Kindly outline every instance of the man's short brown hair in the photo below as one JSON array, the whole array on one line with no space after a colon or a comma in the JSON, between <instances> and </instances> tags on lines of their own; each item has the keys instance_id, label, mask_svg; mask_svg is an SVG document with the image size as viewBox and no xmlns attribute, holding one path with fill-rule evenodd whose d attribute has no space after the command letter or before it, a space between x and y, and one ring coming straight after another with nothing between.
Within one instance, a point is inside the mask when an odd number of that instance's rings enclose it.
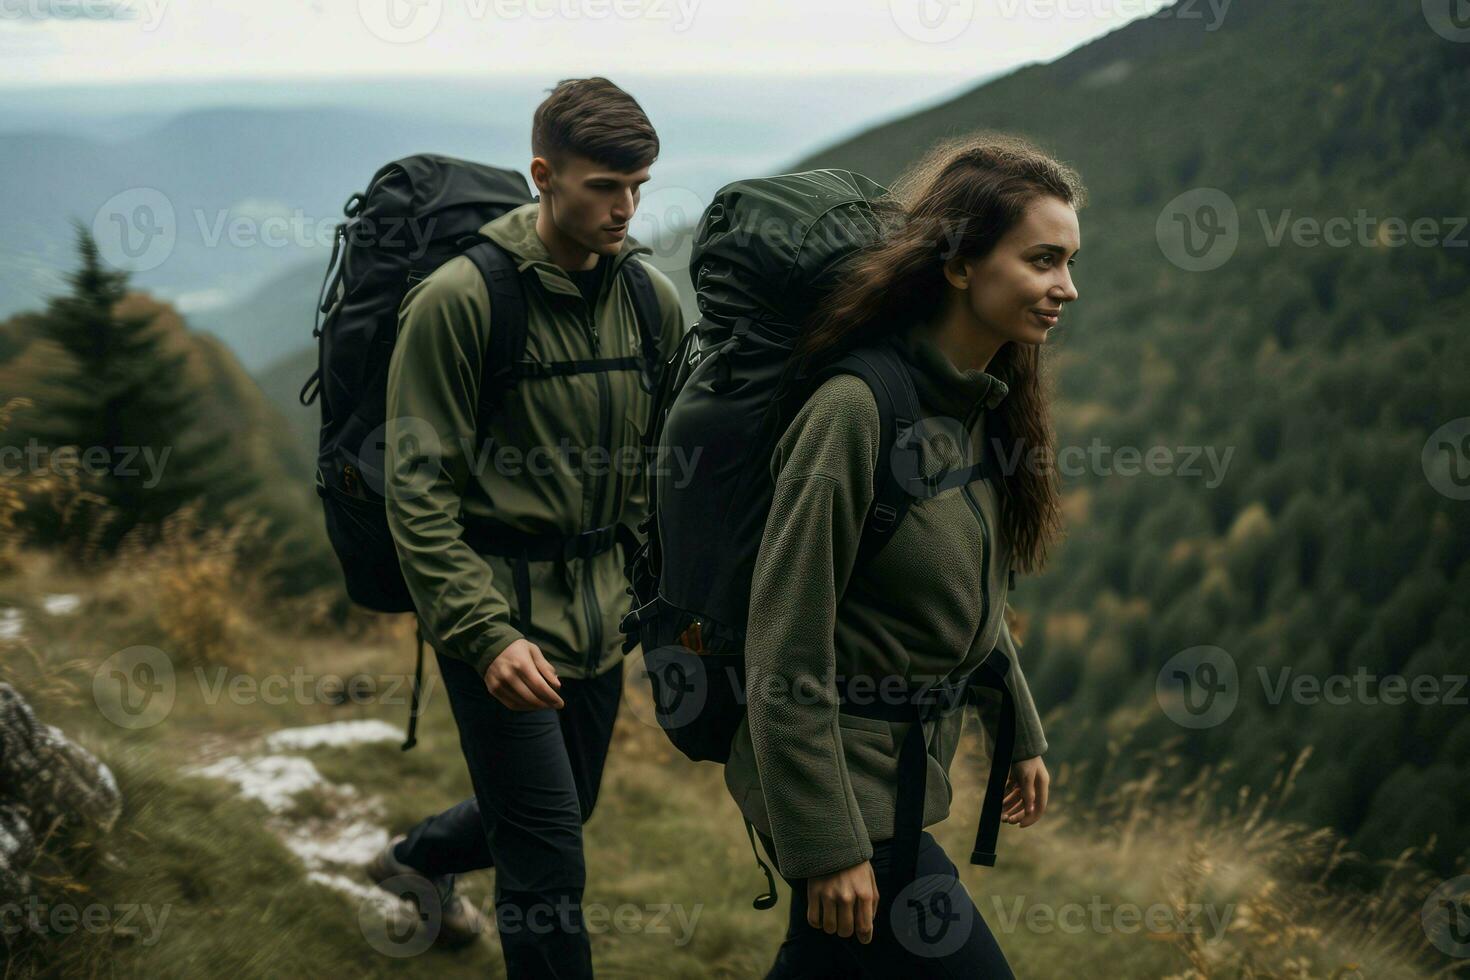
<instances>
[{"instance_id":1,"label":"man's short brown hair","mask_svg":"<svg viewBox=\"0 0 1470 980\"><path fill-rule=\"evenodd\" d=\"M634 171L653 163L659 152L659 140L652 125L635 99L606 78L598 76L584 79L566 79L559 82L537 109L534 115L531 140L533 154L556 163L567 153L583 156L604 167L623 172Z\"/></svg>"}]
</instances>

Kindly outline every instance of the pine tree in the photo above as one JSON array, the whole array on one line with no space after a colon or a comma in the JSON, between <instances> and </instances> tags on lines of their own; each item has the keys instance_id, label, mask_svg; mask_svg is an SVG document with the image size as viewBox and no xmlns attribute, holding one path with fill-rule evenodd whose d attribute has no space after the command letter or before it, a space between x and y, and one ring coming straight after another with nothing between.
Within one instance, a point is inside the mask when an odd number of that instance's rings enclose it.
<instances>
[{"instance_id":1,"label":"pine tree","mask_svg":"<svg viewBox=\"0 0 1470 980\"><path fill-rule=\"evenodd\" d=\"M251 476L230 463L228 440L198 431L198 395L187 382L185 353L169 351L152 315L119 314L118 305L128 293L128 273L106 268L90 233L77 226L80 268L66 277L72 292L51 300L39 326L41 334L58 344L71 356L75 367L66 385L68 398L56 400L47 413L46 433L51 446L76 445L84 465L98 462L93 489L110 504L109 524L99 543L108 548L133 527L153 528L184 504L199 499L206 515L217 517L224 505L255 488Z\"/></svg>"}]
</instances>

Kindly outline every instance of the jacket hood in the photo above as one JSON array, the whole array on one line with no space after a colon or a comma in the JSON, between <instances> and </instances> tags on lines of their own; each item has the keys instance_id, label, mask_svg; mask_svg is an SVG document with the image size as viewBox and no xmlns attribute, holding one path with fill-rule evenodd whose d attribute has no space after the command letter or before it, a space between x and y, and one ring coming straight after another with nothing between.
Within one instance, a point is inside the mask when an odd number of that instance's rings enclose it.
<instances>
[{"instance_id":1,"label":"jacket hood","mask_svg":"<svg viewBox=\"0 0 1470 980\"><path fill-rule=\"evenodd\" d=\"M497 243L516 259L518 270L535 269L548 291L580 295L577 288L565 271L553 261L546 246L537 233L536 226L539 210L539 201L525 204L506 213L481 226L479 232ZM636 254L652 254L652 249L637 242L630 236L624 239L621 249L612 259L614 272L626 261Z\"/></svg>"},{"instance_id":2,"label":"jacket hood","mask_svg":"<svg viewBox=\"0 0 1470 980\"><path fill-rule=\"evenodd\" d=\"M979 369L960 370L932 339L928 330L921 324L913 324L897 337L898 344L913 370L912 374L919 399L938 412L969 423L977 412L995 409L1008 394L1008 386L997 377Z\"/></svg>"}]
</instances>

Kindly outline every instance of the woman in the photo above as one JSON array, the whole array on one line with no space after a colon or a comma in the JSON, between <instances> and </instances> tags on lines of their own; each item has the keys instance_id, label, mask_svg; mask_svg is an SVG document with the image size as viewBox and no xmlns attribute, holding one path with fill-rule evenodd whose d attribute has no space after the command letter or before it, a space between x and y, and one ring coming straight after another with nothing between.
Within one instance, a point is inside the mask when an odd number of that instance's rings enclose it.
<instances>
[{"instance_id":1,"label":"woman","mask_svg":"<svg viewBox=\"0 0 1470 980\"><path fill-rule=\"evenodd\" d=\"M994 440L987 477L915 502L889 542L860 568L853 561L872 496L880 418L866 382L840 373L821 383L797 413L773 454L774 497L753 579L746 647L748 706L726 770L727 786L793 888L790 927L769 977L1013 976L998 945L958 880L955 867L929 833L921 833L915 879L892 881L897 751L910 724L839 713L837 683L857 676L951 683L965 679L989 654L1010 660L1006 683L1015 705L1017 731L1002 819L1025 828L1041 818L1047 803L1046 741L1004 618L1009 571L1038 572L1060 528L1059 489L1050 461L1054 444L1043 387L1040 351L1064 306L1079 297L1069 272L1081 241L1076 214L1086 195L1077 174L1020 139L987 135L943 145L920 165L898 194L907 207L904 226L858 256L804 335L796 357L809 372L859 346L894 344L912 375L924 417L916 431L936 437L924 441L924 475L961 469L978 459L985 440ZM963 711L924 724L928 756L923 825L945 818L950 802L949 765L957 746Z\"/></svg>"}]
</instances>

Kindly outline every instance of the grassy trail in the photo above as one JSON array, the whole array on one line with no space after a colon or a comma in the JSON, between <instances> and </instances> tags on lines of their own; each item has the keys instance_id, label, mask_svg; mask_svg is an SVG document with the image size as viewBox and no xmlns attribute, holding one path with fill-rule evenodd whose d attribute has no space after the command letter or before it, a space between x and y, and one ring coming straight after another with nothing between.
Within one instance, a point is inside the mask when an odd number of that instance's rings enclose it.
<instances>
[{"instance_id":1,"label":"grassy trail","mask_svg":"<svg viewBox=\"0 0 1470 980\"><path fill-rule=\"evenodd\" d=\"M165 653L172 676L172 707L147 727L124 728L97 685L107 659L130 642L169 648L166 620L128 605L137 583L41 576L0 580L0 596L22 615L0 643L0 678L25 691L44 721L64 729L114 768L126 802L120 824L99 848L55 837L35 870L46 903L105 906L110 927L14 938L2 977L31 975L224 978L318 976L501 976L504 970L493 935L460 952L431 949L404 956L382 942L382 915L357 861L387 837L470 794L450 709L431 659L417 749L399 750L413 641L404 623L383 624L356 639L295 631L246 617L230 646L229 665ZM1428 977L1466 966L1431 950L1414 915L1427 880L1401 868L1400 880L1362 898L1310 887L1331 839L1256 817L1211 813L1196 800L1157 801L1144 780L1119 787L1130 802L1072 800L1065 765L1053 762L1054 796L1046 819L1030 829L1002 828L1000 866L989 870L965 864L983 791L984 745L972 714L954 771L955 802L950 818L934 830L1020 978ZM585 896L599 977L745 978L763 976L783 935L789 898L783 883L777 909L760 912L749 905L764 884L718 767L684 761L651 724L646 695L632 662L598 807L585 831L591 880ZM275 811L225 778L196 775L201 767L228 765L277 764ZM349 745L282 746L272 733L340 722L364 722L375 737ZM372 676L377 689L364 703L332 703L337 678ZM462 876L461 891L489 912L493 871ZM81 603L46 603L57 594L78 595ZM294 794L285 780L306 773Z\"/></svg>"}]
</instances>

